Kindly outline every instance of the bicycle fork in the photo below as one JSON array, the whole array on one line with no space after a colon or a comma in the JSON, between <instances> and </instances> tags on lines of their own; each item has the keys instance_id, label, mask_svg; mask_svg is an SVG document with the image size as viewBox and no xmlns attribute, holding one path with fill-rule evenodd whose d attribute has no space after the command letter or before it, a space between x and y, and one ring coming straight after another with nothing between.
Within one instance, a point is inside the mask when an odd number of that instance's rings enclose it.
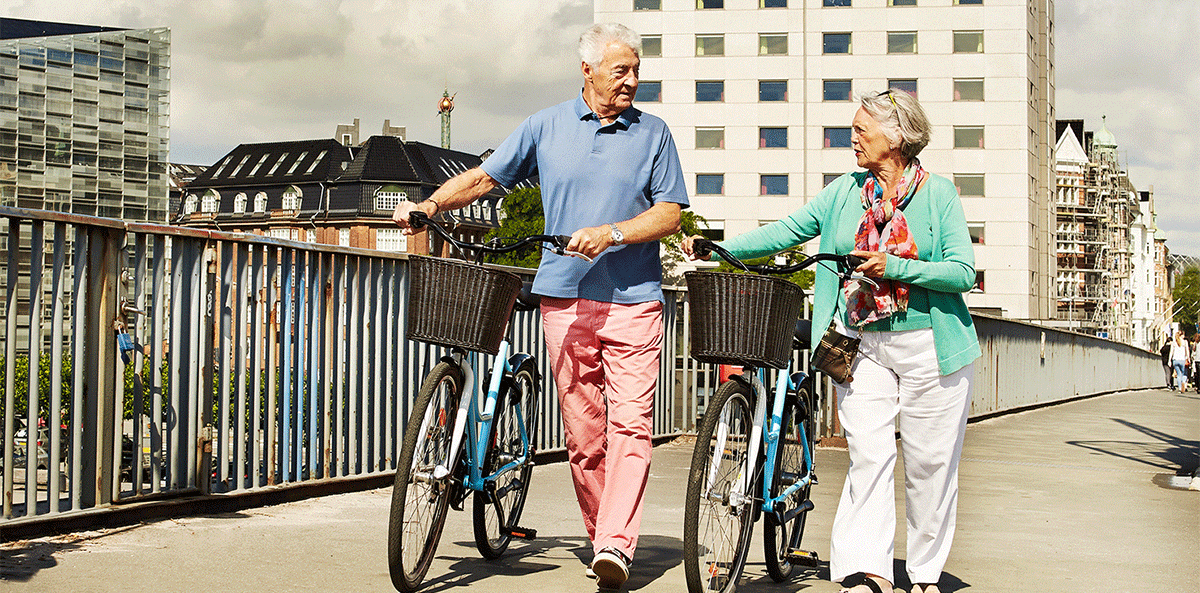
<instances>
[{"instance_id":1,"label":"bicycle fork","mask_svg":"<svg viewBox=\"0 0 1200 593\"><path fill-rule=\"evenodd\" d=\"M765 389L762 379L762 368L753 373L748 371L742 376L748 379L756 400L746 457L742 461L737 479L733 480L733 486L728 496L727 505L732 509L743 508L751 494L753 470L760 451L761 446L766 405ZM725 448L729 433L729 410L722 410L722 415L717 430L717 440L709 466L705 492L711 493Z\"/></svg>"}]
</instances>

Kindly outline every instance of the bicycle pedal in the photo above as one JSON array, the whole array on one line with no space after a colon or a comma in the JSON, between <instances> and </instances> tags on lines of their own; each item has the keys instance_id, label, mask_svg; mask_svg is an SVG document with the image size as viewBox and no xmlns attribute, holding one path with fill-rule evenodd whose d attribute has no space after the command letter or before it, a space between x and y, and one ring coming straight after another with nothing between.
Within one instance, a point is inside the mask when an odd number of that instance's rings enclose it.
<instances>
[{"instance_id":1,"label":"bicycle pedal","mask_svg":"<svg viewBox=\"0 0 1200 593\"><path fill-rule=\"evenodd\" d=\"M808 551L800 549L789 549L785 556L786 561L793 565L801 565L815 567L819 566L819 559L818 554L814 551Z\"/></svg>"},{"instance_id":2,"label":"bicycle pedal","mask_svg":"<svg viewBox=\"0 0 1200 593\"><path fill-rule=\"evenodd\" d=\"M535 539L537 533L535 529L519 527L506 528L505 531L506 535L520 539L531 540Z\"/></svg>"}]
</instances>

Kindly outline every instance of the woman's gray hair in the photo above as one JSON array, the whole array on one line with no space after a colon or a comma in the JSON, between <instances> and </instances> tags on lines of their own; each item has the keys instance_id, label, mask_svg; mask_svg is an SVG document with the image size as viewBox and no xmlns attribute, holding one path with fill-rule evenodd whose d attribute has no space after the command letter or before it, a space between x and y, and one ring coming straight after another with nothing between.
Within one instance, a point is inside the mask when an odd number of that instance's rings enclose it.
<instances>
[{"instance_id":1,"label":"woman's gray hair","mask_svg":"<svg viewBox=\"0 0 1200 593\"><path fill-rule=\"evenodd\" d=\"M630 48L640 57L642 46L641 35L619 23L596 23L583 32L580 37L578 50L582 61L593 67L599 66L603 59L605 50L611 43L617 42Z\"/></svg>"},{"instance_id":2,"label":"woman's gray hair","mask_svg":"<svg viewBox=\"0 0 1200 593\"><path fill-rule=\"evenodd\" d=\"M908 92L893 88L881 93L869 93L858 96L864 110L881 125L881 131L888 140L890 145L898 149L902 156L910 159L916 157L930 141L931 125L921 105Z\"/></svg>"}]
</instances>

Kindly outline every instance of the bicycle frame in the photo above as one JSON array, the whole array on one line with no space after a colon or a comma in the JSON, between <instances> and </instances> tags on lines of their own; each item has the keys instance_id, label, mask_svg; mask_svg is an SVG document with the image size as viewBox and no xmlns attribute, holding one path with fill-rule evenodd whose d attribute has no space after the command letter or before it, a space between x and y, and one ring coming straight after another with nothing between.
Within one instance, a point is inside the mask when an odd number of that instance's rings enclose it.
<instances>
[{"instance_id":1,"label":"bicycle frame","mask_svg":"<svg viewBox=\"0 0 1200 593\"><path fill-rule=\"evenodd\" d=\"M771 407L770 424L766 424L767 403L764 368L746 369L736 380L741 380L750 387L755 396L755 406L748 447L748 452L735 487L730 493L730 506L740 506L752 488L751 477L762 447L765 441L764 476L773 476L776 470L775 460L780 441L782 426L782 417L787 391L798 388L808 376L802 372L790 373L780 369L775 384L774 397L770 399ZM794 513L803 511L793 509L786 514L779 505L787 498L812 482L812 452L804 423L799 424L802 448L809 471L773 498L770 493L771 485L768 479L763 480L761 496L761 510L779 514L784 521ZM718 424L716 445L709 472L707 490L711 489L728 434L728 416L723 416Z\"/></svg>"},{"instance_id":2,"label":"bicycle frame","mask_svg":"<svg viewBox=\"0 0 1200 593\"><path fill-rule=\"evenodd\" d=\"M451 443L452 456L448 465L435 467L432 478L437 479L451 477L451 468L457 467L463 439L467 441L466 449L468 472L463 481L466 487L475 491L484 491L485 485L501 475L526 463L531 446L523 412L519 402L515 402L517 423L522 443L522 454L486 476L482 475L482 468L491 436L495 408L503 378L514 371L509 359L510 342L504 338L493 362L482 411L479 408L479 387L474 369L479 361L479 353L456 349L443 360L459 367L463 371L464 382ZM425 429L430 418L425 418L421 430Z\"/></svg>"}]
</instances>

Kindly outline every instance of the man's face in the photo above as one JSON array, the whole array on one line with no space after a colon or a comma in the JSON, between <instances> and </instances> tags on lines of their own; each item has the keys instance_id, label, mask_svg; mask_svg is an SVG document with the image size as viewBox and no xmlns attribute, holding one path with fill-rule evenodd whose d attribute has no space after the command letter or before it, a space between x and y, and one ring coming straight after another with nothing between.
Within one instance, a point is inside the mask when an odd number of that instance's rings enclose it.
<instances>
[{"instance_id":1,"label":"man's face","mask_svg":"<svg viewBox=\"0 0 1200 593\"><path fill-rule=\"evenodd\" d=\"M605 50L601 63L594 68L585 62L582 66L586 86L590 88L597 104L592 106L598 115L605 116L618 114L632 105L637 89L640 60L632 49L618 42L612 42Z\"/></svg>"}]
</instances>

